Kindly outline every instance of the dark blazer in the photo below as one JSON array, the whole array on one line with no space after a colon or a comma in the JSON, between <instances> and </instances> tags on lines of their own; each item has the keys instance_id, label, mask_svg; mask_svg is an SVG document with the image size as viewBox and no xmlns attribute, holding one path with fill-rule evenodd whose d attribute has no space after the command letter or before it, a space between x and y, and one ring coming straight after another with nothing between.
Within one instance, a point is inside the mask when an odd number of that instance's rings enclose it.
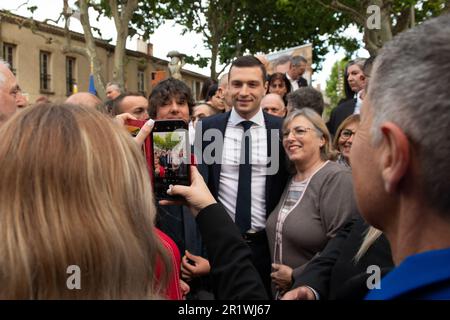
<instances>
[{"instance_id":1,"label":"dark blazer","mask_svg":"<svg viewBox=\"0 0 450 320\"><path fill-rule=\"evenodd\" d=\"M334 109L332 110L329 121L328 120L327 126L332 136L334 136L340 124L349 116L353 114L355 109L356 103L356 99L350 99L342 102Z\"/></svg>"},{"instance_id":2,"label":"dark blazer","mask_svg":"<svg viewBox=\"0 0 450 320\"><path fill-rule=\"evenodd\" d=\"M322 252L320 256L312 260L302 273L295 280L293 288L306 285L311 287L319 293L321 300L338 299L349 299L362 300L368 291L366 283L367 279L371 274L366 273L369 265L376 265L380 267L383 275L391 270L394 266L389 244L386 238L382 235L376 240L361 259L356 264L354 258L360 247L364 238L368 226L361 217L357 217L342 227L333 239L330 240Z\"/></svg>"},{"instance_id":3,"label":"dark blazer","mask_svg":"<svg viewBox=\"0 0 450 320\"><path fill-rule=\"evenodd\" d=\"M283 119L268 114L264 112L264 117L267 133L267 154L269 158L272 154L271 137L271 130L275 129L278 135L277 139L278 151L278 169L277 174L266 176L266 188L265 192L266 198L266 216L268 216L278 203L288 179L286 155L279 137L281 137L281 128ZM213 128L218 129L224 138L227 124L231 111L227 112L210 117L202 119L202 130L196 130L196 143L201 141L201 145L202 154L196 154L197 159L203 158L203 152L207 146L215 141L207 141L202 138L205 131ZM207 182L209 189L215 198L218 199L220 175L221 169L221 164L216 161L212 164L208 164L203 161L200 171ZM216 149L217 153L212 153L215 159L222 159L223 145L222 148Z\"/></svg>"},{"instance_id":4,"label":"dark blazer","mask_svg":"<svg viewBox=\"0 0 450 320\"><path fill-rule=\"evenodd\" d=\"M259 275L251 261L252 252L241 237L239 230L233 222L221 204L213 204L200 211L196 219L203 239L206 247L211 267L210 275L214 294L217 300L241 300L245 299L260 300L267 300L268 296Z\"/></svg>"},{"instance_id":5,"label":"dark blazer","mask_svg":"<svg viewBox=\"0 0 450 320\"><path fill-rule=\"evenodd\" d=\"M298 80L297 81L299 87L307 87L308 85L307 80L304 78L300 76Z\"/></svg>"}]
</instances>

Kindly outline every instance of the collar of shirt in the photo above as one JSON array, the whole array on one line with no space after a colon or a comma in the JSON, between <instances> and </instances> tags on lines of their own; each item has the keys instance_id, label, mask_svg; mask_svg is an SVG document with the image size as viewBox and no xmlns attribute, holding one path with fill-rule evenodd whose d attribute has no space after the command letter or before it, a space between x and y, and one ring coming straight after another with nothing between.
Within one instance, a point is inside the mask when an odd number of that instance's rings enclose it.
<instances>
[{"instance_id":1,"label":"collar of shirt","mask_svg":"<svg viewBox=\"0 0 450 320\"><path fill-rule=\"evenodd\" d=\"M286 74L285 74L287 78L290 82L297 81L293 79L292 79L286 71Z\"/></svg>"},{"instance_id":2,"label":"collar of shirt","mask_svg":"<svg viewBox=\"0 0 450 320\"><path fill-rule=\"evenodd\" d=\"M234 108L231 111L230 117L229 119L229 123L235 126L237 126L243 121L247 121L248 120L246 119L242 117L236 112ZM250 121L251 121L258 126L259 126L263 127L265 125L263 112L261 108L260 108L258 112L250 119L247 119Z\"/></svg>"},{"instance_id":3,"label":"collar of shirt","mask_svg":"<svg viewBox=\"0 0 450 320\"><path fill-rule=\"evenodd\" d=\"M354 114L360 114L360 110L362 105L362 100L361 98L362 90L358 92L356 96L356 102L355 107Z\"/></svg>"}]
</instances>

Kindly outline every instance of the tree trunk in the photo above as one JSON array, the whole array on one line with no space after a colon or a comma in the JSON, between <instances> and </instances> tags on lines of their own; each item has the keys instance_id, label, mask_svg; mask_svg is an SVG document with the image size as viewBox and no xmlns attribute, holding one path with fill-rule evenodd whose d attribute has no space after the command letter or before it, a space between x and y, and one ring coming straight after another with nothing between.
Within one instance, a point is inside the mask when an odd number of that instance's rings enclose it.
<instances>
[{"instance_id":1,"label":"tree trunk","mask_svg":"<svg viewBox=\"0 0 450 320\"><path fill-rule=\"evenodd\" d=\"M391 7L389 3L385 3L385 1L381 0L373 0L369 2L372 5L377 5L380 9L380 28L370 29L368 27L368 22L364 26L364 37L365 47L369 52L371 56L376 56L378 52L383 46L387 42L391 40L393 36L392 33L392 24L390 16Z\"/></svg>"},{"instance_id":2,"label":"tree trunk","mask_svg":"<svg viewBox=\"0 0 450 320\"><path fill-rule=\"evenodd\" d=\"M89 59L90 64L92 68L91 72L93 72L95 87L98 95L100 99L105 100L106 98L105 82L102 75L102 67L101 62L98 56L94 37L92 33L89 19L88 6L87 0L79 0L80 14L80 21L83 28L87 52Z\"/></svg>"},{"instance_id":3,"label":"tree trunk","mask_svg":"<svg viewBox=\"0 0 450 320\"><path fill-rule=\"evenodd\" d=\"M216 65L218 57L218 43L214 36L213 38L212 36L211 51L211 59L210 72L210 76L212 79L216 79L217 75L216 70Z\"/></svg>"},{"instance_id":4,"label":"tree trunk","mask_svg":"<svg viewBox=\"0 0 450 320\"><path fill-rule=\"evenodd\" d=\"M117 41L114 53L113 79L113 80L119 84L121 88L125 88L125 72L124 67L126 44L126 40L128 32L128 28L126 32L122 29L123 30L118 30L117 37Z\"/></svg>"},{"instance_id":5,"label":"tree trunk","mask_svg":"<svg viewBox=\"0 0 450 320\"><path fill-rule=\"evenodd\" d=\"M117 33L117 40L114 55L113 80L116 81L123 89L125 86L125 68L126 46L126 42L128 35L128 27L134 11L138 8L138 0L131 0L127 1L126 6L122 6L121 10L119 10L119 6L117 0L110 0L109 2L116 27Z\"/></svg>"}]
</instances>

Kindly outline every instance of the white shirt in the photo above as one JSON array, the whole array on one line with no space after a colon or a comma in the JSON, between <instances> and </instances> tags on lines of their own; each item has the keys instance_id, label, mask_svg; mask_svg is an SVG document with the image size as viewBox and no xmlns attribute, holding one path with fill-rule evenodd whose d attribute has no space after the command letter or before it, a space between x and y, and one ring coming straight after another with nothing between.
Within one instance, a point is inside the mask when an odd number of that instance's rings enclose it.
<instances>
[{"instance_id":1,"label":"white shirt","mask_svg":"<svg viewBox=\"0 0 450 320\"><path fill-rule=\"evenodd\" d=\"M244 131L241 122L246 120L239 115L233 107L226 127L219 184L219 200L224 206L227 212L234 222L235 218L238 184L239 180L239 167L241 147ZM249 120L255 123L251 126L251 158L252 170L251 193L251 226L252 230L258 231L265 228L266 220L266 202L265 189L267 166L267 132L264 121L262 109L260 109L256 115Z\"/></svg>"},{"instance_id":2,"label":"white shirt","mask_svg":"<svg viewBox=\"0 0 450 320\"><path fill-rule=\"evenodd\" d=\"M361 93L362 95L362 90L360 90L357 94L356 100L355 109L353 114L360 114L360 112L362 104Z\"/></svg>"},{"instance_id":3,"label":"white shirt","mask_svg":"<svg viewBox=\"0 0 450 320\"><path fill-rule=\"evenodd\" d=\"M286 73L286 76L289 81L291 85L291 92L295 91L295 90L299 89L299 86L297 80L292 79L289 75L290 74Z\"/></svg>"}]
</instances>

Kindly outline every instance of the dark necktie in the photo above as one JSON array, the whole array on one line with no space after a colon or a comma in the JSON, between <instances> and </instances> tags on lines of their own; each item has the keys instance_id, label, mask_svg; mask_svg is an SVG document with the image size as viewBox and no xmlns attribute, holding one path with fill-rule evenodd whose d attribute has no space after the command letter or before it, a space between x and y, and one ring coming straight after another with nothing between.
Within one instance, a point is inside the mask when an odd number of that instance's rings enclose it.
<instances>
[{"instance_id":1,"label":"dark necktie","mask_svg":"<svg viewBox=\"0 0 450 320\"><path fill-rule=\"evenodd\" d=\"M251 229L251 170L252 170L250 162L251 156L251 150L250 146L251 142L251 135L249 130L253 123L252 121L244 121L239 124L244 128L244 133L241 148L239 171L239 180L238 185L236 207L235 222L242 233L244 233Z\"/></svg>"}]
</instances>

